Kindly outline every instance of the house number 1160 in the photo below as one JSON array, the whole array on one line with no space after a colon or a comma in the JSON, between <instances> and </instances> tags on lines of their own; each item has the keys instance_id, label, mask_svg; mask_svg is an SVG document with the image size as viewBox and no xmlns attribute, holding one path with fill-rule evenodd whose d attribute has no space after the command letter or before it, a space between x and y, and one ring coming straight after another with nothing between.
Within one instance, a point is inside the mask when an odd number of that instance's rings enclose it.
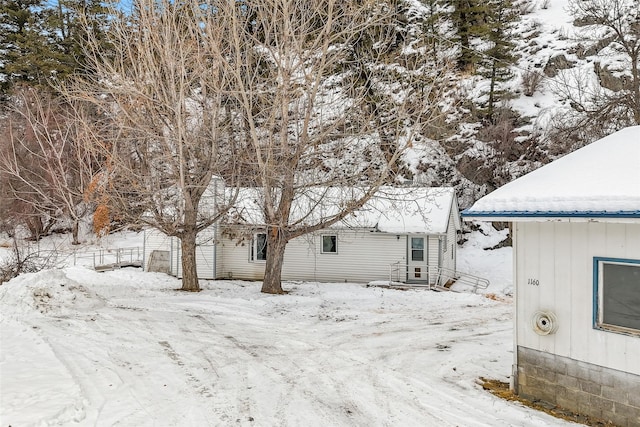
<instances>
[{"instance_id":1,"label":"house number 1160","mask_svg":"<svg viewBox=\"0 0 640 427\"><path fill-rule=\"evenodd\" d=\"M539 284L540 284L538 279L535 279L529 278L527 283L530 285L535 286L539 286Z\"/></svg>"}]
</instances>

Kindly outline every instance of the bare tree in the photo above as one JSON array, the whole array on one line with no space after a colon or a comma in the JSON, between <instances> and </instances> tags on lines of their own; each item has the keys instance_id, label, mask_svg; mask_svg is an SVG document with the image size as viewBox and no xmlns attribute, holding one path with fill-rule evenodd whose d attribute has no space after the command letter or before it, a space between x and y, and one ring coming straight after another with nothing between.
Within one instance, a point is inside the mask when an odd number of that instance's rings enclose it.
<instances>
[{"instance_id":1,"label":"bare tree","mask_svg":"<svg viewBox=\"0 0 640 427\"><path fill-rule=\"evenodd\" d=\"M68 106L45 91L23 86L14 93L7 116L4 118L3 141L0 151L0 172L3 176L3 185L8 197L12 202L8 208L28 226L34 240L47 232L55 222L65 218L71 220L73 243L78 244L78 224L88 213L90 206L85 199L85 191L96 173L95 164L90 153L80 141L80 137L70 117Z\"/></svg>"},{"instance_id":2,"label":"bare tree","mask_svg":"<svg viewBox=\"0 0 640 427\"><path fill-rule=\"evenodd\" d=\"M243 170L234 157L239 152L232 134L229 98L229 82L220 65L221 58L225 57L223 35L213 5L207 7L196 1L172 2L168 0L139 0L133 2L132 16L121 16L113 21L107 39L108 50L104 50L105 41L87 27L88 41L86 54L92 72L87 76L77 78L62 91L78 105L77 115L85 127L86 143L105 163L101 188L108 198L112 215L123 220L141 222L181 240L183 281L182 290L199 291L196 267L196 236L225 213L233 199L233 192L225 194L211 183L215 176L224 178L228 186L235 187L234 178ZM97 117L87 121L84 115L88 105L97 111Z\"/></svg>"},{"instance_id":3,"label":"bare tree","mask_svg":"<svg viewBox=\"0 0 640 427\"><path fill-rule=\"evenodd\" d=\"M577 70L558 77L558 83L553 85L555 90L570 103L571 110L561 112L553 123L558 134L557 139L564 141L573 141L575 148L594 139L607 135L626 126L640 125L640 11L637 0L576 0L570 2L570 10L579 29L577 33L579 45L577 51L578 55L585 57L594 55L593 70L587 74L584 70Z\"/></svg>"},{"instance_id":4,"label":"bare tree","mask_svg":"<svg viewBox=\"0 0 640 427\"><path fill-rule=\"evenodd\" d=\"M250 2L217 2L214 8L218 24L223 26L229 54L224 59L223 70L232 82L236 130L248 154L246 184L254 188L266 234L266 263L262 292L282 294L281 275L286 245L290 240L335 224L363 206L385 184L397 182L402 170L402 156L438 112L438 98L434 88L440 70L426 67L427 55L417 58L409 65L399 65L390 53L401 51L403 41L397 31L398 13L396 2L337 0L258 0Z\"/></svg>"}]
</instances>

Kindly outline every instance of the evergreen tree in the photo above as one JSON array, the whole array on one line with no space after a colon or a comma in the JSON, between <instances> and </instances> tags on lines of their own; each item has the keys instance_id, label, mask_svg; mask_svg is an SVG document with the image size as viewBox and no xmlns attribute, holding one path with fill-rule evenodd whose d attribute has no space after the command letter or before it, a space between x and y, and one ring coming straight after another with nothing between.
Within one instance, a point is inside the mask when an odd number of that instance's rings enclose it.
<instances>
[{"instance_id":1,"label":"evergreen tree","mask_svg":"<svg viewBox=\"0 0 640 427\"><path fill-rule=\"evenodd\" d=\"M110 20L109 10L101 0L59 0L55 6L50 10L48 23L50 28L54 29L54 33L58 35L58 46L62 54L62 60L65 66L74 71L84 68L86 61L84 47L88 39L87 32L92 32L96 41L104 45L106 38L107 24Z\"/></svg>"},{"instance_id":2,"label":"evergreen tree","mask_svg":"<svg viewBox=\"0 0 640 427\"><path fill-rule=\"evenodd\" d=\"M440 44L443 37L442 31L443 11L443 0L422 0L422 4L424 5L426 11L422 27L426 43L429 50L429 54L434 62L437 62Z\"/></svg>"},{"instance_id":3,"label":"evergreen tree","mask_svg":"<svg viewBox=\"0 0 640 427\"><path fill-rule=\"evenodd\" d=\"M47 35L46 24L47 7L44 0L0 0L0 71L3 81L3 93L14 83L23 82L36 85L44 82L44 80L59 70L58 55L50 39Z\"/></svg>"},{"instance_id":4,"label":"evergreen tree","mask_svg":"<svg viewBox=\"0 0 640 427\"><path fill-rule=\"evenodd\" d=\"M489 79L490 84L488 94L488 100L486 104L486 119L493 124L496 105L507 96L506 91L502 89L500 84L509 80L513 75L509 67L515 63L516 58L513 54L514 47L512 30L520 15L509 0L490 0L487 4L486 13L484 17L485 25L488 30L484 38L489 43L489 47L479 61L479 71L482 76Z\"/></svg>"},{"instance_id":5,"label":"evergreen tree","mask_svg":"<svg viewBox=\"0 0 640 427\"><path fill-rule=\"evenodd\" d=\"M457 66L459 70L468 71L472 70L479 59L480 55L474 47L472 43L475 38L481 38L485 36L489 30L485 18L487 11L487 6L486 1L478 0L446 0L450 10L449 15L454 28L455 35L453 36L453 40L460 48L457 60Z\"/></svg>"},{"instance_id":6,"label":"evergreen tree","mask_svg":"<svg viewBox=\"0 0 640 427\"><path fill-rule=\"evenodd\" d=\"M81 22L85 18L90 29L99 35L98 40L103 40L107 21L107 10L99 0L62 0L56 3L46 2L46 0L0 0L0 78L2 79L1 92L5 96L14 84L19 83L44 87L50 78L61 79L83 67L84 61L83 46L87 38L85 27Z\"/></svg>"}]
</instances>

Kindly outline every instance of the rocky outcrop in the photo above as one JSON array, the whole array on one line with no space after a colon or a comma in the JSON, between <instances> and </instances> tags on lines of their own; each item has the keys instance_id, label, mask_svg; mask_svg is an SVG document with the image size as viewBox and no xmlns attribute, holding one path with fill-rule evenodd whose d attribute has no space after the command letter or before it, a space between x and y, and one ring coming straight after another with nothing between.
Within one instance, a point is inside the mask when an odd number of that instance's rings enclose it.
<instances>
[{"instance_id":1,"label":"rocky outcrop","mask_svg":"<svg viewBox=\"0 0 640 427\"><path fill-rule=\"evenodd\" d=\"M575 61L569 61L564 54L560 54L549 59L543 70L544 74L549 77L553 77L557 76L558 72L561 70L572 68L576 63Z\"/></svg>"},{"instance_id":2,"label":"rocky outcrop","mask_svg":"<svg viewBox=\"0 0 640 427\"><path fill-rule=\"evenodd\" d=\"M601 86L612 91L617 92L629 87L630 85L630 76L615 76L613 71L608 68L606 64L603 66L598 62L594 62L594 71L598 77L599 82Z\"/></svg>"}]
</instances>

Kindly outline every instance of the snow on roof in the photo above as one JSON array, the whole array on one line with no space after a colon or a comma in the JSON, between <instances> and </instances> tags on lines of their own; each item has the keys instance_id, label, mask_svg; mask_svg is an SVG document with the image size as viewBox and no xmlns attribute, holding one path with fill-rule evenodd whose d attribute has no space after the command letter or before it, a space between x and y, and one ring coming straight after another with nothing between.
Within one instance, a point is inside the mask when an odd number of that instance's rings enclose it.
<instances>
[{"instance_id":1,"label":"snow on roof","mask_svg":"<svg viewBox=\"0 0 640 427\"><path fill-rule=\"evenodd\" d=\"M453 188L436 187L438 188L411 188L407 189L401 188L384 188L382 192L367 203L364 207L348 217L343 221L344 225L351 227L363 226L374 228L382 232L393 233L429 233L433 234L446 233L455 194Z\"/></svg>"},{"instance_id":2,"label":"snow on roof","mask_svg":"<svg viewBox=\"0 0 640 427\"><path fill-rule=\"evenodd\" d=\"M367 228L382 232L403 234L412 233L440 234L446 232L451 210L458 203L454 203L455 193L453 188L384 187L362 207L331 228ZM347 189L335 188L318 188L299 195L292 208L291 222L298 221L303 224L313 224L321 218L335 215L344 203L354 199L361 191L354 189ZM230 215L234 218L240 218L244 224L264 225L265 221L260 201L261 197L260 189L244 189L239 196L239 205Z\"/></svg>"},{"instance_id":3,"label":"snow on roof","mask_svg":"<svg viewBox=\"0 0 640 427\"><path fill-rule=\"evenodd\" d=\"M464 217L627 217L640 218L640 125L624 129L584 147L507 184L477 201L473 206L462 213Z\"/></svg>"}]
</instances>

